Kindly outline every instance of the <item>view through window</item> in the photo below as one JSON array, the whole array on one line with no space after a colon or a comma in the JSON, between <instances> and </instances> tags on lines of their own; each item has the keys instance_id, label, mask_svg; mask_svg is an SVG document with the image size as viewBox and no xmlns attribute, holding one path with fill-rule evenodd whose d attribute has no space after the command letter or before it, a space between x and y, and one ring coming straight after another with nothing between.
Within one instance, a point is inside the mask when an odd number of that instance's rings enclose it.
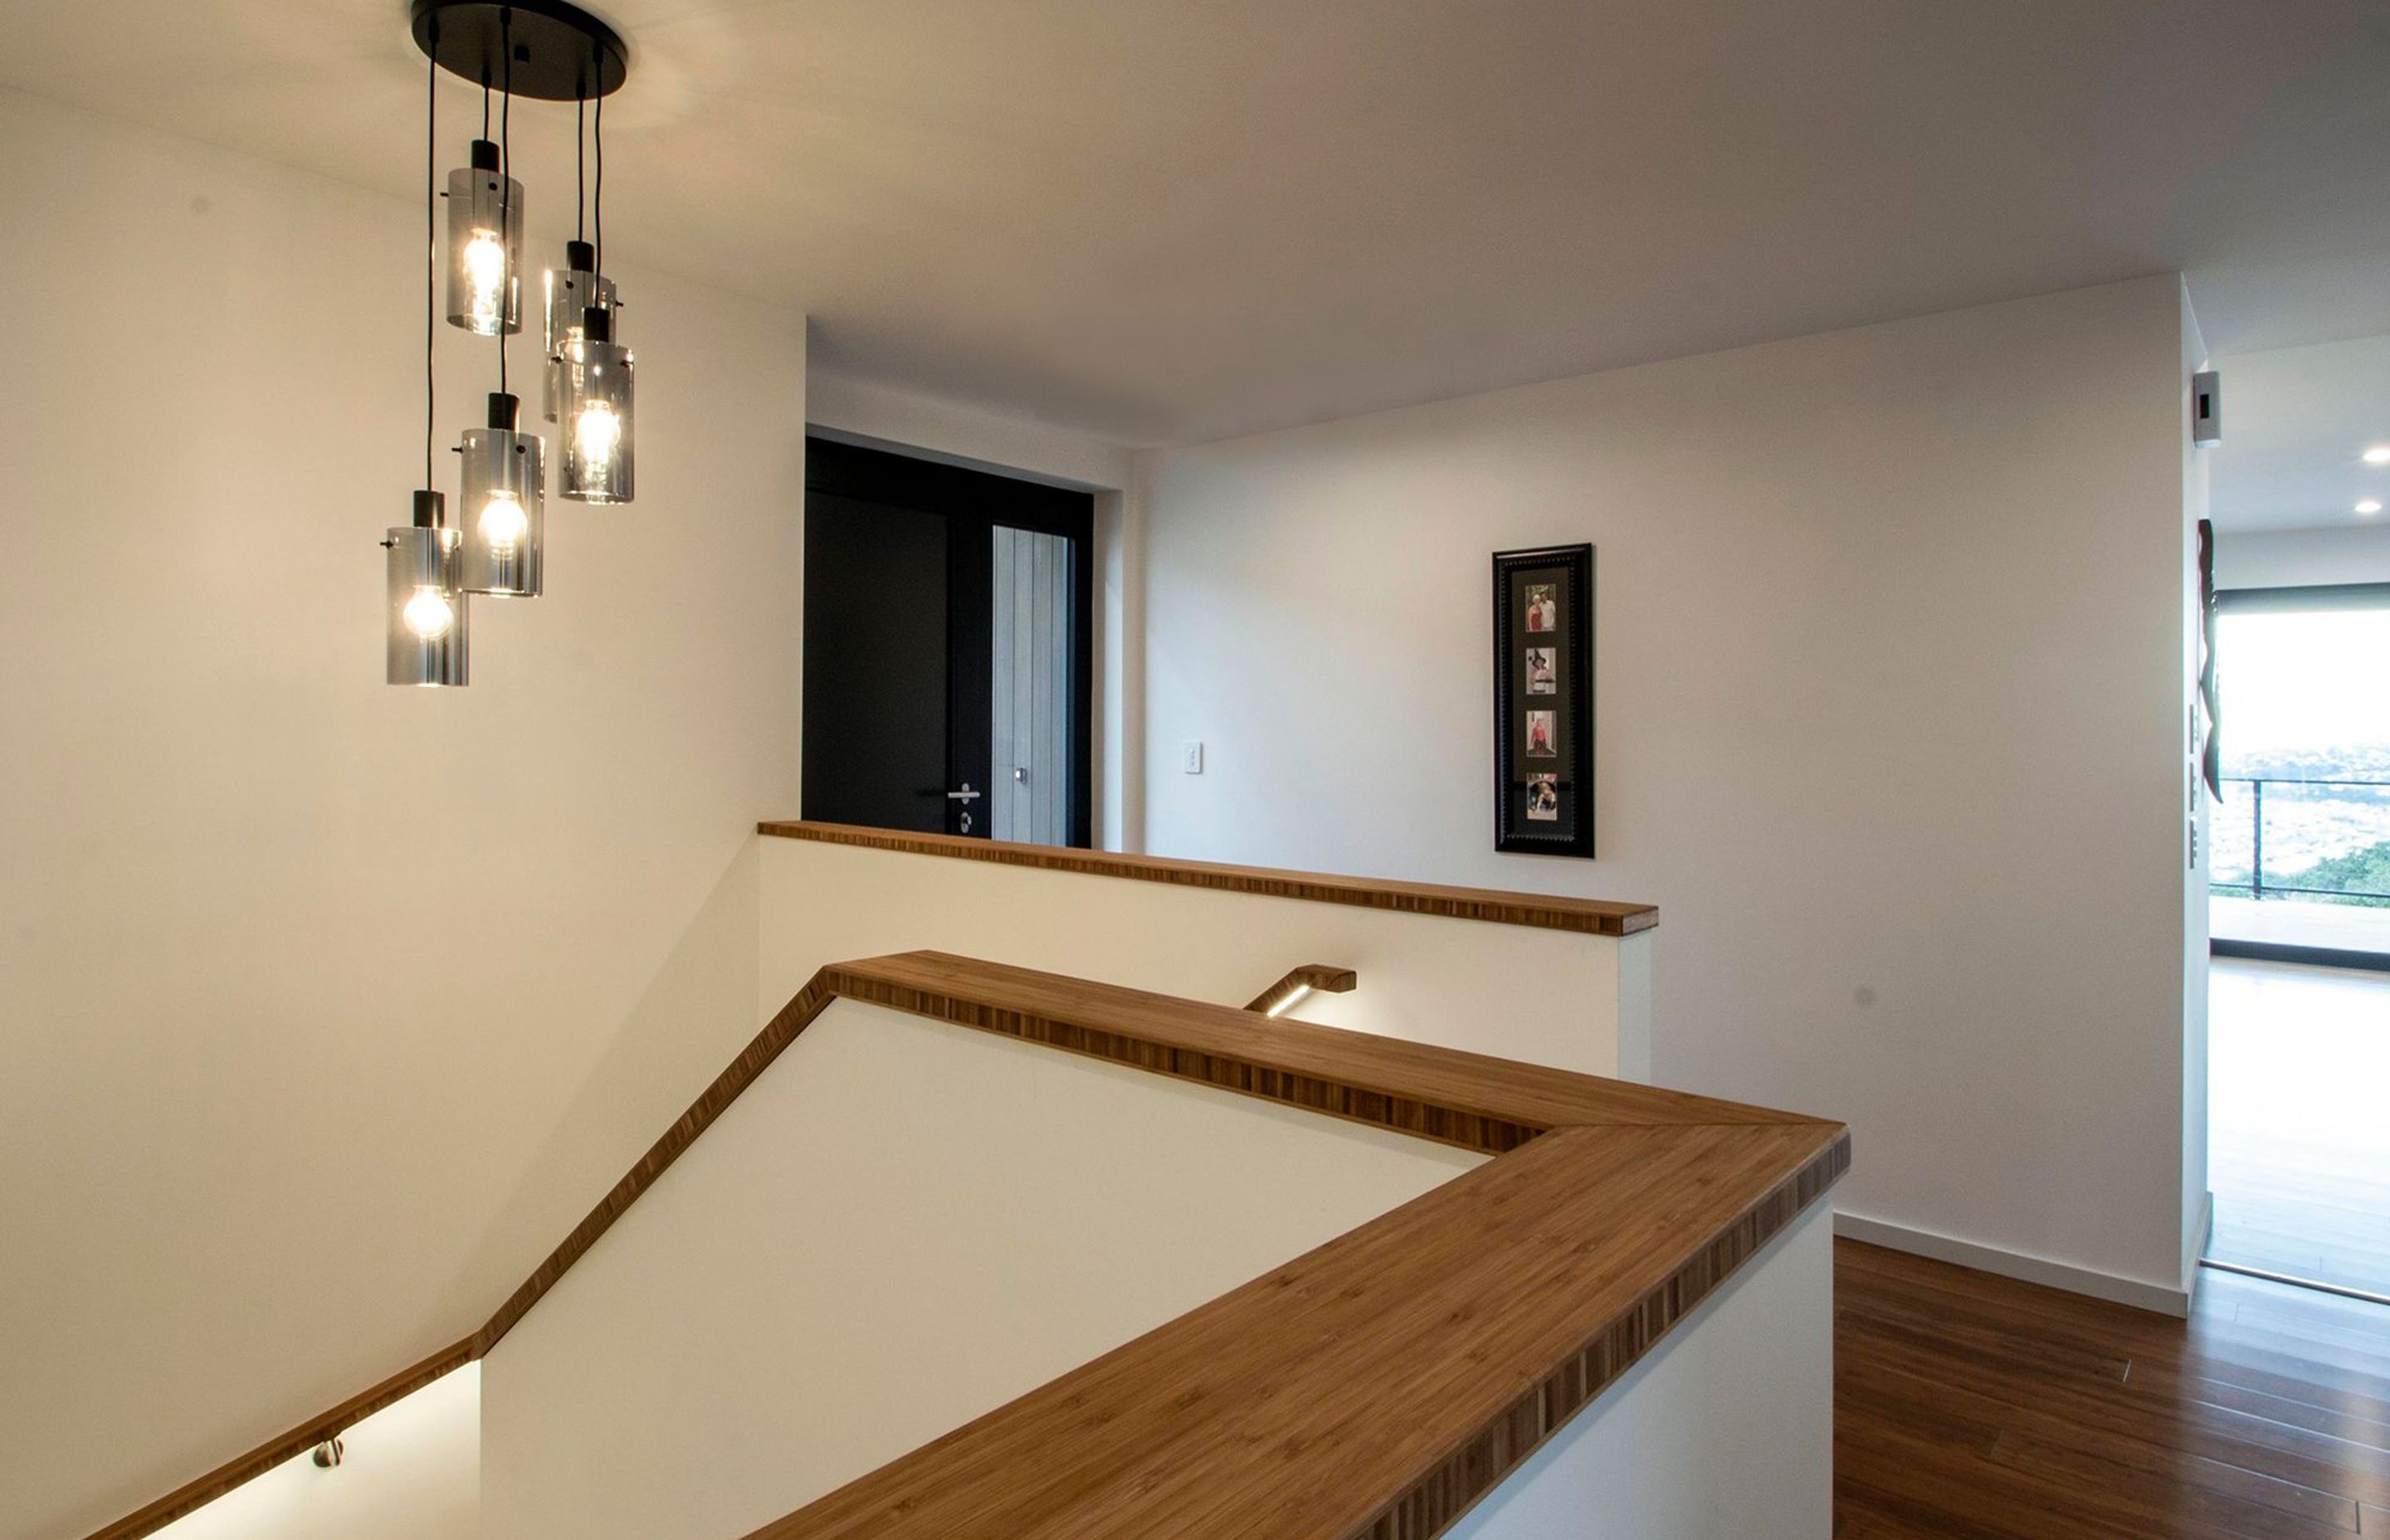
<instances>
[{"instance_id":1,"label":"view through window","mask_svg":"<svg viewBox=\"0 0 2390 1540\"><path fill-rule=\"evenodd\" d=\"M2218 899L2390 909L2390 608L2332 610L2226 610L2218 618L2217 651L2223 752L2224 798L2213 819L2212 885Z\"/></svg>"}]
</instances>

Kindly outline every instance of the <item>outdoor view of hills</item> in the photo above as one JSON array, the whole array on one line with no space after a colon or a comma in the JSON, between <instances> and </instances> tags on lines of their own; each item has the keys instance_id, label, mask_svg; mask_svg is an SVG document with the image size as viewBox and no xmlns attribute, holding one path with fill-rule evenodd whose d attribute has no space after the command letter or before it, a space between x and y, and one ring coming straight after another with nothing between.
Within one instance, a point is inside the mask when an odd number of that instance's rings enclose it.
<instances>
[{"instance_id":1,"label":"outdoor view of hills","mask_svg":"<svg viewBox=\"0 0 2390 1540\"><path fill-rule=\"evenodd\" d=\"M2212 810L2211 882L2220 895L2276 897L2390 907L2390 697L2382 668L2390 655L2390 609L2281 610L2258 608L2227 610L2218 617L2217 658L2225 780L2223 802ZM2262 828L2258 828L2259 790L2250 779L2262 780ZM2294 895L2281 889L2319 889L2319 893Z\"/></svg>"},{"instance_id":2,"label":"outdoor view of hills","mask_svg":"<svg viewBox=\"0 0 2390 1540\"><path fill-rule=\"evenodd\" d=\"M2256 876L2259 788L2250 782L2262 781L2263 896L2294 896L2284 889L2319 890L2297 895L2306 901L2390 907L2390 742L2226 755L2223 802L2212 810L2211 886L2217 894L2245 898L2259 895Z\"/></svg>"}]
</instances>

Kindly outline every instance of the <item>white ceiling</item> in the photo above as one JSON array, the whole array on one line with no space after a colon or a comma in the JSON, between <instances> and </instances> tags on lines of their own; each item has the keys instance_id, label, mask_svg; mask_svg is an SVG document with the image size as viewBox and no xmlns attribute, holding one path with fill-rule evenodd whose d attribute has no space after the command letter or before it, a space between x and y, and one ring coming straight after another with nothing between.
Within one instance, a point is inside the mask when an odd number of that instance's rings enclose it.
<instances>
[{"instance_id":1,"label":"white ceiling","mask_svg":"<svg viewBox=\"0 0 2390 1540\"><path fill-rule=\"evenodd\" d=\"M2367 447L2390 446L2390 337L2372 337L2343 342L2255 353L2218 360L2224 411L2224 440L2211 454L2210 507L2218 529L2229 533L2390 525L2390 514L2359 516L2353 509L2367 497L2390 504L2390 466L2367 466L2361 457Z\"/></svg>"},{"instance_id":2,"label":"white ceiling","mask_svg":"<svg viewBox=\"0 0 2390 1540\"><path fill-rule=\"evenodd\" d=\"M612 253L808 310L825 367L1140 443L1193 440L2179 267L2219 354L2390 332L2390 6L2378 0L1304 0L927 3L923 0L623 0L610 10L636 45L635 76L609 116ZM419 192L421 73L397 0L7 0L0 81L409 197ZM516 135L539 216L569 197L569 115L545 109Z\"/></svg>"}]
</instances>

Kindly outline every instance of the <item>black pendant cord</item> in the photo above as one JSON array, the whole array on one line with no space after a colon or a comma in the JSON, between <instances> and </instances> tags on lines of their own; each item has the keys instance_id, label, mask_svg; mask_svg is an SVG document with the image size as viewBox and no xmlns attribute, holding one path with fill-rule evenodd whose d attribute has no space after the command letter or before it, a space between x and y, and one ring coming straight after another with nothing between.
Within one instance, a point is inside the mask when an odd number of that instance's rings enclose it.
<instances>
[{"instance_id":1,"label":"black pendant cord","mask_svg":"<svg viewBox=\"0 0 2390 1540\"><path fill-rule=\"evenodd\" d=\"M595 159L595 191L593 201L595 237L594 254L595 265L594 276L602 277L604 270L603 252L603 181L604 177L603 117L605 96L601 94L598 98L593 136Z\"/></svg>"},{"instance_id":2,"label":"black pendant cord","mask_svg":"<svg viewBox=\"0 0 2390 1540\"><path fill-rule=\"evenodd\" d=\"M441 254L436 217L437 125L436 121L436 84L439 72L436 19L431 31L432 45L427 76L426 222L427 246L425 326L425 492L432 490L436 408L433 355L436 323L436 284Z\"/></svg>"},{"instance_id":3,"label":"black pendant cord","mask_svg":"<svg viewBox=\"0 0 2390 1540\"><path fill-rule=\"evenodd\" d=\"M585 163L586 135L586 96L576 90L576 242L585 242L587 237L586 225L587 182Z\"/></svg>"},{"instance_id":4,"label":"black pendant cord","mask_svg":"<svg viewBox=\"0 0 2390 1540\"><path fill-rule=\"evenodd\" d=\"M501 247L505 253L505 284L498 333L500 394L508 393L508 364L510 321L520 325L520 286L516 269L515 212L510 202L514 189L510 165L510 117L513 79L513 55L510 11L501 11L502 48L505 59L500 124L501 158Z\"/></svg>"}]
</instances>

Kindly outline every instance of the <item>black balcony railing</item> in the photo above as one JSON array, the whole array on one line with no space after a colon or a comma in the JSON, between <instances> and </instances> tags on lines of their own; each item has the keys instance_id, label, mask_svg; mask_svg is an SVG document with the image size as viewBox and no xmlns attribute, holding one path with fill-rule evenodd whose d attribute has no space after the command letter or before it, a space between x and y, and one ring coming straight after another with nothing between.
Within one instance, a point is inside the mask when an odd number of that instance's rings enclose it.
<instances>
[{"instance_id":1,"label":"black balcony railing","mask_svg":"<svg viewBox=\"0 0 2390 1540\"><path fill-rule=\"evenodd\" d=\"M2390 906L2390 780L2225 776L2226 799L2212 821L2211 890L2217 894L2264 899L2301 898L2371 906Z\"/></svg>"}]
</instances>

